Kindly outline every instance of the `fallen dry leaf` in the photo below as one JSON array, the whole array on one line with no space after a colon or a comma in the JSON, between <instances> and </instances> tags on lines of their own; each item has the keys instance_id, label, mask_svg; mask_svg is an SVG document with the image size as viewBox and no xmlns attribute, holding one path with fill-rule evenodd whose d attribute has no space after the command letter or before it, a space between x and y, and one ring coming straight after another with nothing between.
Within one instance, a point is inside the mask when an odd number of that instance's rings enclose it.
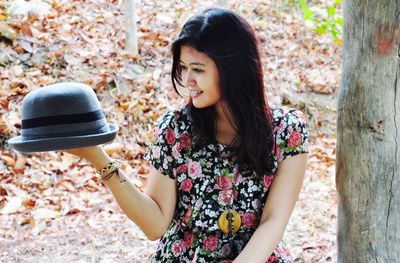
<instances>
[{"instance_id":1,"label":"fallen dry leaf","mask_svg":"<svg viewBox=\"0 0 400 263\"><path fill-rule=\"evenodd\" d=\"M22 207L22 198L17 196L7 199L9 200L0 212L0 214L1 214L5 215L14 213L19 212L21 207Z\"/></svg>"},{"instance_id":2,"label":"fallen dry leaf","mask_svg":"<svg viewBox=\"0 0 400 263\"><path fill-rule=\"evenodd\" d=\"M170 45L176 38L183 23L198 10L214 5L214 1L137 1L140 53L134 56L126 51L122 1L23 1L0 1L15 8L5 19L0 15L0 35L6 41L0 41L0 137L5 140L21 133L21 103L24 96L34 89L57 82L74 81L88 84L94 89L108 121L120 125L117 140L103 146L108 154L127 163L123 169L130 181L143 191L146 187L149 168L141 158L150 144L154 122L168 110L180 107L186 100L175 94L170 80L171 58ZM50 254L53 260L59 257L68 262L70 256L86 262L115 261L115 257L122 262L149 262L157 243L148 241L142 232L121 211L107 187L101 184L93 166L76 156L54 152L33 153L20 156L5 143L0 148L0 209L7 214L0 213L0 237L6 249L0 251L0 257L6 262L26 261L43 263ZM311 149L305 181L294 211L285 233L285 240L297 262L332 262L336 256L336 196L334 179L336 110L327 106L335 104L336 92L339 86L341 65L341 48L325 36L318 36L305 29L302 12L277 1L245 1L231 0L228 7L239 12L253 25L260 40L265 82L270 103L278 106L301 107L307 113ZM323 11L322 3L314 4ZM317 93L320 99L312 100ZM304 101L298 100L303 95Z\"/></svg>"}]
</instances>

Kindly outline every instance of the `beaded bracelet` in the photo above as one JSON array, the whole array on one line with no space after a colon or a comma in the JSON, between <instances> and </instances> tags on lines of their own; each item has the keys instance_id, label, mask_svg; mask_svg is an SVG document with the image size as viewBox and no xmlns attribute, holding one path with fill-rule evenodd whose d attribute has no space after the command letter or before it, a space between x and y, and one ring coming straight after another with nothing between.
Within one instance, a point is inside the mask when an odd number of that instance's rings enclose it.
<instances>
[{"instance_id":1,"label":"beaded bracelet","mask_svg":"<svg viewBox=\"0 0 400 263\"><path fill-rule=\"evenodd\" d=\"M101 176L101 181L105 181L109 179L109 177L110 179L112 175L116 172L118 173L118 168L117 168L108 174L104 176Z\"/></svg>"},{"instance_id":2,"label":"beaded bracelet","mask_svg":"<svg viewBox=\"0 0 400 263\"><path fill-rule=\"evenodd\" d=\"M97 170L97 174L98 172L101 176L103 174L112 167L113 164L115 164L115 161L110 162L106 167L105 167L99 170Z\"/></svg>"},{"instance_id":3,"label":"beaded bracelet","mask_svg":"<svg viewBox=\"0 0 400 263\"><path fill-rule=\"evenodd\" d=\"M97 173L100 174L101 178L100 177L101 181L105 181L112 177L113 173L117 173L118 176L121 183L121 184L125 184L123 183L127 181L121 177L119 173L119 165L116 164L118 163L123 164L122 162L118 162L115 160L114 160L111 162L105 167L99 170L97 170ZM104 176L105 172L110 170L112 166L115 166L115 169L105 175Z\"/></svg>"}]
</instances>

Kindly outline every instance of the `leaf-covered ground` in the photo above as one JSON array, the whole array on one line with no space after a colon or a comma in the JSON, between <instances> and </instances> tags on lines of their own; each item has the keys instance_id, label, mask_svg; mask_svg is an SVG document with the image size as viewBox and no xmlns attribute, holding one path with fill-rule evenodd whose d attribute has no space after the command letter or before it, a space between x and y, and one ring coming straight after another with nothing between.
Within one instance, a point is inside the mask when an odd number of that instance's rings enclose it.
<instances>
[{"instance_id":1,"label":"leaf-covered ground","mask_svg":"<svg viewBox=\"0 0 400 263\"><path fill-rule=\"evenodd\" d=\"M121 129L116 139L105 146L109 154L126 162L124 169L134 184L143 189L146 185L146 167L140 160L148 145L153 121L169 109L179 107L185 100L176 95L171 86L169 73L171 64L170 45L185 20L200 9L215 4L210 1L137 1L140 55L134 56L124 51L125 45L123 13L123 1L88 0L60 1L35 2L35 6L21 5L21 1L1 2L7 8L0 16L0 262L147 262L158 242L148 241L141 231L122 213L107 188L99 182L92 166L74 156L57 152L21 154L11 149L6 141L19 133L21 100L29 91L55 82L72 81L86 83L94 88L109 122L118 123ZM318 36L305 27L301 12L292 6L269 1L230 1L229 7L243 15L255 28L259 37L263 56L266 84L271 104L299 108L307 114L310 137L310 157L303 187L285 234L284 239L298 262L334 262L336 257L336 224L337 212L335 182L335 144L336 96L340 80L341 48L328 36ZM324 3L317 3L315 9L323 12Z\"/></svg>"}]
</instances>

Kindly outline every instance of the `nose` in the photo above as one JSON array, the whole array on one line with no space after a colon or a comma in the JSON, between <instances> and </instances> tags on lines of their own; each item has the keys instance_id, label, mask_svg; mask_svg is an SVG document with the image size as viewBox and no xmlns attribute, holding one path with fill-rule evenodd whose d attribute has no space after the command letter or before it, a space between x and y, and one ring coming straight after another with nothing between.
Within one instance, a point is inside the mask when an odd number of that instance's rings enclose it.
<instances>
[{"instance_id":1,"label":"nose","mask_svg":"<svg viewBox=\"0 0 400 263\"><path fill-rule=\"evenodd\" d=\"M187 70L183 72L182 73L183 83L185 87L187 87L194 82L193 81L192 75L190 71L191 70Z\"/></svg>"}]
</instances>

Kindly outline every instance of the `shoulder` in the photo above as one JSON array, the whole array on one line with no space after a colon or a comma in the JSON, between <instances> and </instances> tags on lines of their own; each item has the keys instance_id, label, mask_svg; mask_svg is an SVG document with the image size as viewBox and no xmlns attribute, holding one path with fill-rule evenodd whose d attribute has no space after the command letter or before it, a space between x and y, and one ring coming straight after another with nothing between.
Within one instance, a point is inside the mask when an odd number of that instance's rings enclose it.
<instances>
[{"instance_id":1,"label":"shoulder","mask_svg":"<svg viewBox=\"0 0 400 263\"><path fill-rule=\"evenodd\" d=\"M306 119L302 111L292 108L283 107L279 108L276 107L271 109L273 117L273 129L275 140L274 153L276 154L278 162L288 158L288 157L303 153L309 152L308 147L308 132L306 126Z\"/></svg>"},{"instance_id":2,"label":"shoulder","mask_svg":"<svg viewBox=\"0 0 400 263\"><path fill-rule=\"evenodd\" d=\"M307 122L304 113L298 109L285 107L271 107L272 119L273 117L272 123L273 129L274 131L281 130L285 127L290 128L288 129L293 128L301 126L305 126Z\"/></svg>"},{"instance_id":3,"label":"shoulder","mask_svg":"<svg viewBox=\"0 0 400 263\"><path fill-rule=\"evenodd\" d=\"M157 133L168 130L173 130L177 135L182 133L188 131L190 124L187 115L185 111L185 108L180 108L178 109L173 109L167 110L164 114L159 117L155 123L155 128Z\"/></svg>"}]
</instances>

